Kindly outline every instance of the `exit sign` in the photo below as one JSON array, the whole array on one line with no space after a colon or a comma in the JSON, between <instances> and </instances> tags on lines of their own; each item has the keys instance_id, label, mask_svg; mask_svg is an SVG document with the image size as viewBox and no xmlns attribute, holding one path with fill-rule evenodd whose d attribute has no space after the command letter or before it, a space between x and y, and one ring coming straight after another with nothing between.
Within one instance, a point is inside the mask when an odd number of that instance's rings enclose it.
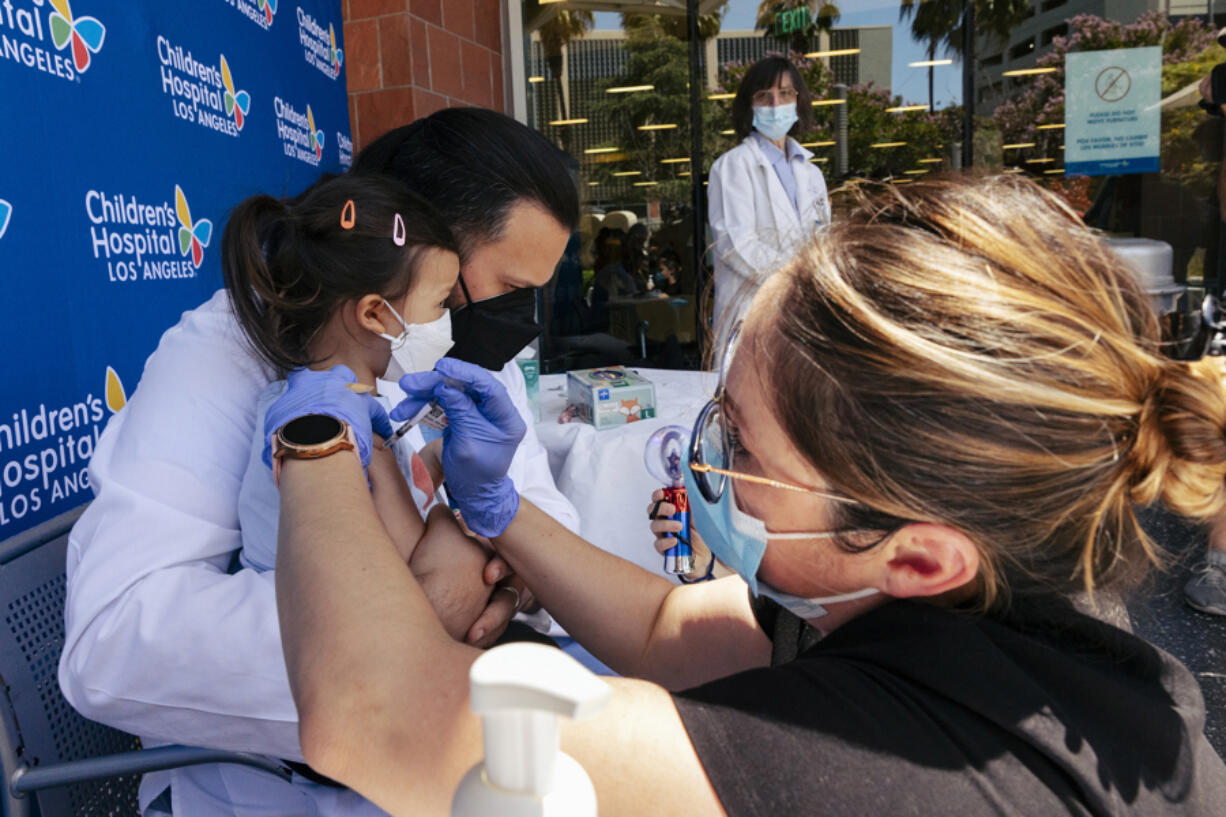
<instances>
[{"instance_id":1,"label":"exit sign","mask_svg":"<svg viewBox=\"0 0 1226 817\"><path fill-rule=\"evenodd\" d=\"M801 7L780 12L776 16L774 28L775 35L785 35L806 30L811 23L807 8Z\"/></svg>"}]
</instances>

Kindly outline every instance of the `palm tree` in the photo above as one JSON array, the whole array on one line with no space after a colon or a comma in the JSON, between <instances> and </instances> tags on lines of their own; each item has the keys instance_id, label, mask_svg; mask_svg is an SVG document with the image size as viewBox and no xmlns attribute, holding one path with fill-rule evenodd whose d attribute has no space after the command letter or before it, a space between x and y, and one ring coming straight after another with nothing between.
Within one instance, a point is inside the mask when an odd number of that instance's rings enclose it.
<instances>
[{"instance_id":1,"label":"palm tree","mask_svg":"<svg viewBox=\"0 0 1226 817\"><path fill-rule=\"evenodd\" d=\"M551 75L551 81L554 85L558 119L569 119L568 103L562 89L563 59L563 49L572 40L581 39L594 24L593 12L586 10L577 10L558 8L553 16L541 25L538 30L547 66Z\"/></svg>"},{"instance_id":2,"label":"palm tree","mask_svg":"<svg viewBox=\"0 0 1226 817\"><path fill-rule=\"evenodd\" d=\"M946 51L951 50L960 55L963 47L962 22L967 0L901 0L899 20L912 19L911 32L914 39L928 43L928 61L932 63L939 48ZM1011 29L1028 15L1032 9L1031 0L975 0L976 34L985 34L1003 40L1007 38ZM928 66L929 109L933 110L933 66Z\"/></svg>"},{"instance_id":3,"label":"palm tree","mask_svg":"<svg viewBox=\"0 0 1226 817\"><path fill-rule=\"evenodd\" d=\"M822 31L830 31L841 16L837 4L828 0L760 0L755 27L760 30L769 31L774 27L776 20L782 13L798 9L805 9L808 25L788 34L788 45L791 50L801 53L809 50L810 37Z\"/></svg>"},{"instance_id":4,"label":"palm tree","mask_svg":"<svg viewBox=\"0 0 1226 817\"><path fill-rule=\"evenodd\" d=\"M562 82L564 63L564 48L572 40L581 39L594 24L592 11L572 9L556 6L541 6L538 0L525 0L524 7L525 30L537 30L550 77L549 82L552 89L556 107L554 114L556 119L570 119L568 101ZM572 131L568 128L562 128L558 135L561 147L569 151Z\"/></svg>"},{"instance_id":5,"label":"palm tree","mask_svg":"<svg viewBox=\"0 0 1226 817\"><path fill-rule=\"evenodd\" d=\"M934 60L939 44L950 48L952 33L956 27L959 31L964 0L902 0L899 15L900 22L913 17L911 31L914 40L928 42L927 57L929 64ZM928 65L928 94L930 111L934 110L934 76L933 65ZM957 47L961 47L961 35L955 40Z\"/></svg>"},{"instance_id":6,"label":"palm tree","mask_svg":"<svg viewBox=\"0 0 1226 817\"><path fill-rule=\"evenodd\" d=\"M650 16L655 17L663 33L683 41L688 40L688 21L686 15L648 15L622 12L621 17L623 29L627 31L643 22L643 18ZM714 12L698 16L698 34L700 40L705 41L714 37L720 32L723 16L728 4L726 0Z\"/></svg>"}]
</instances>

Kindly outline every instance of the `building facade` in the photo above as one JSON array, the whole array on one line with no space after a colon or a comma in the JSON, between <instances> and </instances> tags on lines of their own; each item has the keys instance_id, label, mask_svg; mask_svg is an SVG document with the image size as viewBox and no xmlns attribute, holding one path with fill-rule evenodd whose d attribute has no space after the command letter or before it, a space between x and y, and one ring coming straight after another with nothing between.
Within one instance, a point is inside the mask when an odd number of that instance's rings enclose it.
<instances>
[{"instance_id":1,"label":"building facade","mask_svg":"<svg viewBox=\"0 0 1226 817\"><path fill-rule=\"evenodd\" d=\"M445 107L464 105L506 110L503 72L502 0L345 0L342 4L344 15L344 38L352 139L357 150L387 131Z\"/></svg>"}]
</instances>

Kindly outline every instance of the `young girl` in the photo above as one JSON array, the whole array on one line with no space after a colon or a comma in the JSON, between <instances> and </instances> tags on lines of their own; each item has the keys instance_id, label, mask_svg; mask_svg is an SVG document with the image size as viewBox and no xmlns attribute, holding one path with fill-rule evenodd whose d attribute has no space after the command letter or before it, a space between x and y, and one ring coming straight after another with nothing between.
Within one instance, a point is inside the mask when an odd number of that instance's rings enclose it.
<instances>
[{"instance_id":1,"label":"young girl","mask_svg":"<svg viewBox=\"0 0 1226 817\"><path fill-rule=\"evenodd\" d=\"M390 408L376 390L377 378L396 380L407 372L429 370L452 346L449 313L442 303L457 281L459 265L453 236L424 201L396 181L379 178L338 176L319 183L294 201L259 195L243 201L232 213L223 236L223 268L226 287L241 327L257 353L281 375L298 366L324 370L341 364L353 371L358 384ZM452 568L471 561L472 575L479 575L488 558L480 546L460 533L446 508L437 509L438 523L450 531L423 540L423 519L433 503L434 484L420 458L404 439L388 449L376 444L369 467L375 503L384 525L452 636L461 640L488 602L491 589L476 581L474 590L445 586L434 571L445 561ZM275 567L279 497L270 467L263 461L265 412L286 386L278 379L260 397L250 460L240 491L241 564L261 572Z\"/></svg>"}]
</instances>

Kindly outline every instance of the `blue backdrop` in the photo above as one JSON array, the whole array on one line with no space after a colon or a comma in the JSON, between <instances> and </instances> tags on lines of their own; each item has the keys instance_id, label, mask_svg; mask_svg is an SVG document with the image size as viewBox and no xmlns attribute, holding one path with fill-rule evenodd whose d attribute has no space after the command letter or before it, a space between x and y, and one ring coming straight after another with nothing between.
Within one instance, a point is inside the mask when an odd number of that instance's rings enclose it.
<instances>
[{"instance_id":1,"label":"blue backdrop","mask_svg":"<svg viewBox=\"0 0 1226 817\"><path fill-rule=\"evenodd\" d=\"M219 244L228 209L256 192L291 195L310 184L322 173L346 170L351 161L340 0L197 0L187 3L140 0L3 0L0 4L0 320L5 358L0 374L0 540L91 499L85 467L109 415L120 409L163 331L220 287Z\"/></svg>"}]
</instances>

